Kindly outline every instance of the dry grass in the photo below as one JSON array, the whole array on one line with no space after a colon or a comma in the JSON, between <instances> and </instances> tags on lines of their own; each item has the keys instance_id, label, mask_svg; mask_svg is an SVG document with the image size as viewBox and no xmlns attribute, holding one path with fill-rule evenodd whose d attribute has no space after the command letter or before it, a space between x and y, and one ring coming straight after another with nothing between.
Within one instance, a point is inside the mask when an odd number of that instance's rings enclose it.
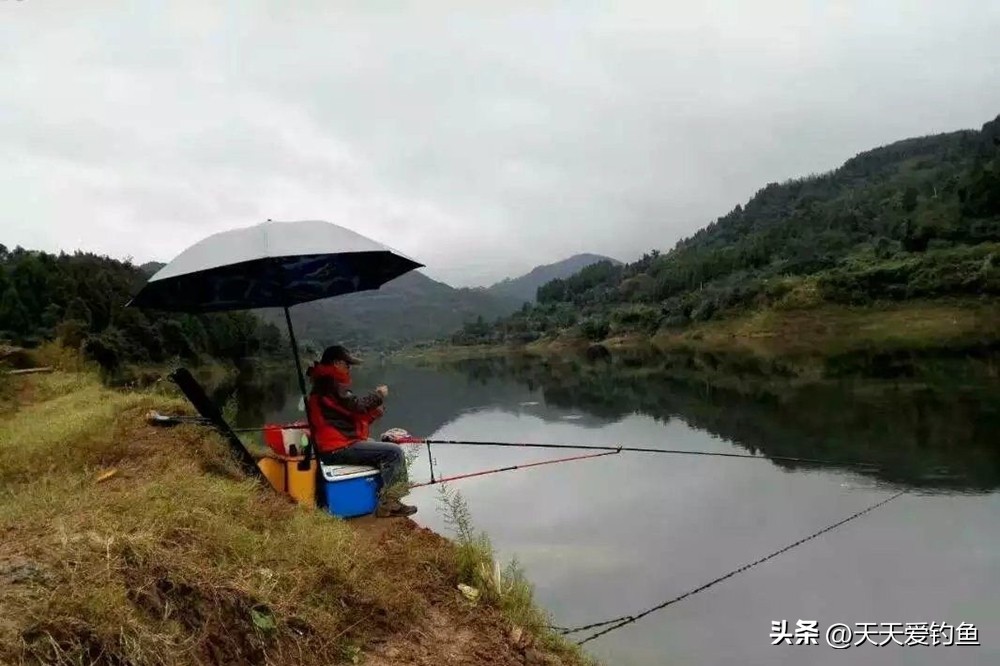
<instances>
[{"instance_id":1,"label":"dry grass","mask_svg":"<svg viewBox=\"0 0 1000 666\"><path fill-rule=\"evenodd\" d=\"M996 304L977 301L936 301L874 306L865 308L827 305L800 309L772 309L756 311L748 315L701 324L679 333L660 334L653 340L658 347L670 349L681 347L711 350L747 350L766 356L813 354L823 355L870 349L886 351L951 347L994 343L1000 328L1000 308Z\"/></svg>"},{"instance_id":2,"label":"dry grass","mask_svg":"<svg viewBox=\"0 0 1000 666\"><path fill-rule=\"evenodd\" d=\"M468 615L456 588L459 578L455 548L448 542L405 521L380 521L377 536L316 511L298 507L240 475L216 435L199 428L154 429L142 419L149 408L172 411L183 407L176 399L144 392L122 392L103 388L93 374L59 373L31 376L28 387L17 387L18 408L0 419L0 663L169 665L186 664L305 664L356 663L386 643L409 645L409 628L417 629L429 615L477 628L468 632L492 644L493 663L524 663L524 653L504 638L505 622L497 610ZM422 663L466 663L432 653ZM107 470L116 470L112 477L98 481Z\"/></svg>"}]
</instances>

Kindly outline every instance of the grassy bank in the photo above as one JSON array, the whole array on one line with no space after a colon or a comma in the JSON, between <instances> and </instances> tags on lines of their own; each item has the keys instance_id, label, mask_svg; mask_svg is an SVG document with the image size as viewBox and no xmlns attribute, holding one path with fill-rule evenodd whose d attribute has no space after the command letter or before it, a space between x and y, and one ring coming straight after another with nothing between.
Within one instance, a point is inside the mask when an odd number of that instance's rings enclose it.
<instances>
[{"instance_id":1,"label":"grassy bank","mask_svg":"<svg viewBox=\"0 0 1000 666\"><path fill-rule=\"evenodd\" d=\"M639 332L620 331L598 342L610 349L635 350L645 347L662 351L696 351L748 353L765 358L829 357L858 352L946 351L991 347L1000 343L1000 304L994 299L957 299L881 304L863 307L853 307L827 304L795 309L766 308L721 319L695 324L680 330L661 330L652 335ZM514 354L553 356L581 353L593 342L564 334L554 338L546 338L524 345L446 345L401 353L397 357L403 360L422 362L462 360Z\"/></svg>"},{"instance_id":2,"label":"grassy bank","mask_svg":"<svg viewBox=\"0 0 1000 666\"><path fill-rule=\"evenodd\" d=\"M163 431L144 424L147 410L176 411L185 407L164 382L142 392L105 389L93 373L57 371L51 374L0 378L0 534L0 663L172 665L176 664L493 663L577 664L582 657L543 629L545 618L533 605L525 581L492 589L480 573L494 568L488 551L455 544L406 520L367 520L346 522L297 506L240 475L213 432L188 426ZM460 582L479 586L483 596L474 604L456 589Z\"/></svg>"},{"instance_id":3,"label":"grassy bank","mask_svg":"<svg viewBox=\"0 0 1000 666\"><path fill-rule=\"evenodd\" d=\"M1000 341L1000 305L994 300L955 300L905 303L865 307L825 305L807 309L784 310L772 309L757 311L743 316L708 322L677 333L663 332L649 340L660 349L685 348L718 351L749 351L768 356L827 356L859 351L908 351L962 349L993 345Z\"/></svg>"}]
</instances>

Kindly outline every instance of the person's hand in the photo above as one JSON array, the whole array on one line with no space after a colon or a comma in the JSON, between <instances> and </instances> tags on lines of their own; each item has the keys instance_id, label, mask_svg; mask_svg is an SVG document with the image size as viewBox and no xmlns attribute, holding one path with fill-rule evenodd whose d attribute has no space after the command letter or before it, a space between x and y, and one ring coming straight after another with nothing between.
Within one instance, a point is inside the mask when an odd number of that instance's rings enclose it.
<instances>
[{"instance_id":1,"label":"person's hand","mask_svg":"<svg viewBox=\"0 0 1000 666\"><path fill-rule=\"evenodd\" d=\"M388 395L389 390L386 385L380 385L374 390L378 395L384 398Z\"/></svg>"}]
</instances>

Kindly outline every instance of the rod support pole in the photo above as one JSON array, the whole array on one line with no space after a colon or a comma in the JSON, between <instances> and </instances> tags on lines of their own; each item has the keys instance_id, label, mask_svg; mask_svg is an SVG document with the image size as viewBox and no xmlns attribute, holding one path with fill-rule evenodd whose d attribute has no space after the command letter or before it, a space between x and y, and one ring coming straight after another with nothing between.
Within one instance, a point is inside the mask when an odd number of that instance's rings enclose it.
<instances>
[{"instance_id":1,"label":"rod support pole","mask_svg":"<svg viewBox=\"0 0 1000 666\"><path fill-rule=\"evenodd\" d=\"M426 444L427 449L431 483L435 483L435 478L434 467L431 448L431 443L428 441Z\"/></svg>"}]
</instances>

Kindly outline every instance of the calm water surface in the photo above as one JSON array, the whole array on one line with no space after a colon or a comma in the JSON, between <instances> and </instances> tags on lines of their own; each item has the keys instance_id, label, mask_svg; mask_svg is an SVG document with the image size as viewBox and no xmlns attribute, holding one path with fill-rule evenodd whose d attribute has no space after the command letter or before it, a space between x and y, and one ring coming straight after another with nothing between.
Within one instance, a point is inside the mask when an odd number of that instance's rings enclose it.
<instances>
[{"instance_id":1,"label":"calm water surface","mask_svg":"<svg viewBox=\"0 0 1000 666\"><path fill-rule=\"evenodd\" d=\"M774 380L781 368L701 367L693 374L690 362L542 363L503 359L433 369L374 364L356 377L360 386L388 383L391 406L381 425L439 438L649 446L760 454L764 460L631 453L498 474L452 483L465 496L478 528L488 532L503 559L517 557L536 586L536 597L559 625L574 626L643 611L837 521L903 488L909 493L875 511L731 579L588 644L590 651L609 664L872 664L1000 664L1000 403L995 368L987 363L931 365L917 372L882 370L878 381L836 380L805 388ZM819 646L771 646L771 621L816 620L822 630L834 623L970 622L977 626L982 647L827 647L821 632ZM560 456L565 452L439 445L432 449L438 477ZM239 416L242 422L297 418L295 394L283 388L257 394ZM417 522L445 533L437 487L413 490ZM875 462L880 469L861 473L844 466L779 466L768 454ZM410 471L414 481L430 478L425 449Z\"/></svg>"}]
</instances>

